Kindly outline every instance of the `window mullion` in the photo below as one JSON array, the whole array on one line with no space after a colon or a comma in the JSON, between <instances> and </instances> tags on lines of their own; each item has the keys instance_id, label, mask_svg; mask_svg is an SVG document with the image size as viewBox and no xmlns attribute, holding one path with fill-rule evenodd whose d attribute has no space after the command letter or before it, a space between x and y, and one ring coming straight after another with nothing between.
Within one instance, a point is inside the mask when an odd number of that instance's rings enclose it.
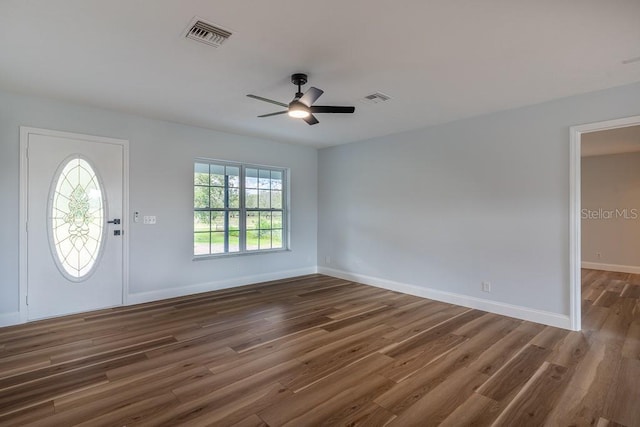
<instances>
[{"instance_id":1,"label":"window mullion","mask_svg":"<svg viewBox=\"0 0 640 427\"><path fill-rule=\"evenodd\" d=\"M225 167L224 183L225 187L224 188L224 215L225 219L224 238L224 252L227 253L229 252L229 180Z\"/></svg>"},{"instance_id":2,"label":"window mullion","mask_svg":"<svg viewBox=\"0 0 640 427\"><path fill-rule=\"evenodd\" d=\"M245 167L244 165L240 168L239 203L240 216L239 221L239 240L240 252L246 252L246 216L245 193L245 186L246 176Z\"/></svg>"}]
</instances>

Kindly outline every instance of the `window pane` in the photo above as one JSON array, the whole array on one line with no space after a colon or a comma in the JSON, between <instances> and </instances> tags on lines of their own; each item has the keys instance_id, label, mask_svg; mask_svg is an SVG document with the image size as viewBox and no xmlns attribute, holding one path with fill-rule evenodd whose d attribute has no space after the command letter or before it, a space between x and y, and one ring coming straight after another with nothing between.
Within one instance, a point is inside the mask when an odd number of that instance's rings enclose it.
<instances>
[{"instance_id":1,"label":"window pane","mask_svg":"<svg viewBox=\"0 0 640 427\"><path fill-rule=\"evenodd\" d=\"M226 230L225 225L225 217L224 212L214 211L215 212L211 212L212 219L211 224L211 231L224 231Z\"/></svg>"},{"instance_id":2,"label":"window pane","mask_svg":"<svg viewBox=\"0 0 640 427\"><path fill-rule=\"evenodd\" d=\"M245 201L246 208L250 209L259 207L258 206L258 190L253 189L255 190L246 190Z\"/></svg>"},{"instance_id":3,"label":"window pane","mask_svg":"<svg viewBox=\"0 0 640 427\"><path fill-rule=\"evenodd\" d=\"M229 238L229 252L239 252L240 248L239 237L235 231L235 235L230 235Z\"/></svg>"},{"instance_id":4,"label":"window pane","mask_svg":"<svg viewBox=\"0 0 640 427\"><path fill-rule=\"evenodd\" d=\"M273 212L272 215L272 225L273 229L281 229L282 227L282 213L280 212Z\"/></svg>"},{"instance_id":5,"label":"window pane","mask_svg":"<svg viewBox=\"0 0 640 427\"><path fill-rule=\"evenodd\" d=\"M231 208L239 208L239 189L235 188L230 188L229 191L229 203L228 207Z\"/></svg>"},{"instance_id":6,"label":"window pane","mask_svg":"<svg viewBox=\"0 0 640 427\"><path fill-rule=\"evenodd\" d=\"M199 211L194 213L194 232L206 232L210 231L210 212L205 212Z\"/></svg>"},{"instance_id":7,"label":"window pane","mask_svg":"<svg viewBox=\"0 0 640 427\"><path fill-rule=\"evenodd\" d=\"M259 208L270 208L271 206L270 193L272 193L268 190L259 190Z\"/></svg>"},{"instance_id":8,"label":"window pane","mask_svg":"<svg viewBox=\"0 0 640 427\"><path fill-rule=\"evenodd\" d=\"M209 187L195 186L194 189L194 208L205 208L209 207Z\"/></svg>"},{"instance_id":9,"label":"window pane","mask_svg":"<svg viewBox=\"0 0 640 427\"><path fill-rule=\"evenodd\" d=\"M224 166L216 165L213 164L209 167L211 167L211 179L210 183L211 185L220 186L225 186L224 171Z\"/></svg>"},{"instance_id":10,"label":"window pane","mask_svg":"<svg viewBox=\"0 0 640 427\"><path fill-rule=\"evenodd\" d=\"M251 231L247 231L246 248L248 250L255 250L259 249L259 231L255 230Z\"/></svg>"},{"instance_id":11,"label":"window pane","mask_svg":"<svg viewBox=\"0 0 640 427\"><path fill-rule=\"evenodd\" d=\"M270 171L268 170L259 170L259 188L262 189L270 189Z\"/></svg>"},{"instance_id":12,"label":"window pane","mask_svg":"<svg viewBox=\"0 0 640 427\"><path fill-rule=\"evenodd\" d=\"M227 166L226 169L226 173L228 177L229 187L238 188L240 183L239 176L239 168L237 167Z\"/></svg>"},{"instance_id":13,"label":"window pane","mask_svg":"<svg viewBox=\"0 0 640 427\"><path fill-rule=\"evenodd\" d=\"M272 248L271 243L271 232L270 230L264 231L266 230L261 230L259 234L260 237L259 244L260 249L270 249Z\"/></svg>"},{"instance_id":14,"label":"window pane","mask_svg":"<svg viewBox=\"0 0 640 427\"><path fill-rule=\"evenodd\" d=\"M225 252L224 247L224 232L212 232L211 235L211 253L223 253Z\"/></svg>"},{"instance_id":15,"label":"window pane","mask_svg":"<svg viewBox=\"0 0 640 427\"><path fill-rule=\"evenodd\" d=\"M201 232L194 232L194 254L199 255L210 254L210 233L206 232L207 233Z\"/></svg>"},{"instance_id":16,"label":"window pane","mask_svg":"<svg viewBox=\"0 0 640 427\"><path fill-rule=\"evenodd\" d=\"M282 191L271 191L271 208L276 209L282 209Z\"/></svg>"},{"instance_id":17,"label":"window pane","mask_svg":"<svg viewBox=\"0 0 640 427\"><path fill-rule=\"evenodd\" d=\"M96 173L90 164L85 160L79 157L75 157L66 162L60 171L54 176L55 188L51 189L49 206L51 218L49 225L51 234L50 247L56 263L71 279L80 279L91 271L95 265L103 239L104 213L102 198L102 190Z\"/></svg>"},{"instance_id":18,"label":"window pane","mask_svg":"<svg viewBox=\"0 0 640 427\"><path fill-rule=\"evenodd\" d=\"M239 222L240 212L238 211L232 211L230 212L229 213L229 235L232 237L238 237L239 235Z\"/></svg>"},{"instance_id":19,"label":"window pane","mask_svg":"<svg viewBox=\"0 0 640 427\"><path fill-rule=\"evenodd\" d=\"M209 165L201 163L194 163L194 185L208 185L209 181Z\"/></svg>"},{"instance_id":20,"label":"window pane","mask_svg":"<svg viewBox=\"0 0 640 427\"><path fill-rule=\"evenodd\" d=\"M224 188L222 187L210 187L210 192L211 196L210 201L210 207L215 208L224 208Z\"/></svg>"},{"instance_id":21,"label":"window pane","mask_svg":"<svg viewBox=\"0 0 640 427\"><path fill-rule=\"evenodd\" d=\"M278 190L282 190L282 183L283 173L280 171L271 171L271 188L274 189Z\"/></svg>"},{"instance_id":22,"label":"window pane","mask_svg":"<svg viewBox=\"0 0 640 427\"><path fill-rule=\"evenodd\" d=\"M247 168L245 171L245 185L247 189L253 189L257 188L257 181L258 171L257 169Z\"/></svg>"},{"instance_id":23,"label":"window pane","mask_svg":"<svg viewBox=\"0 0 640 427\"><path fill-rule=\"evenodd\" d=\"M270 211L261 211L260 214L259 228L262 230L270 230L272 227L271 221L272 215Z\"/></svg>"},{"instance_id":24,"label":"window pane","mask_svg":"<svg viewBox=\"0 0 640 427\"><path fill-rule=\"evenodd\" d=\"M282 235L282 230L273 230L272 233L272 248L283 248Z\"/></svg>"},{"instance_id":25,"label":"window pane","mask_svg":"<svg viewBox=\"0 0 640 427\"><path fill-rule=\"evenodd\" d=\"M259 213L254 211L251 211L246 213L246 226L247 230L251 230L258 229L259 227Z\"/></svg>"}]
</instances>

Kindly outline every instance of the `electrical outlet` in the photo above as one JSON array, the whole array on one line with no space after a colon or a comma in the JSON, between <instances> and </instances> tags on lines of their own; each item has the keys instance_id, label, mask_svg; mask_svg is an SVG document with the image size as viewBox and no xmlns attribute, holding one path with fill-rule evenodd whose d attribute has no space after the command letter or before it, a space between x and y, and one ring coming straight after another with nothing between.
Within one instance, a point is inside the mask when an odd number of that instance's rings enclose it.
<instances>
[{"instance_id":1,"label":"electrical outlet","mask_svg":"<svg viewBox=\"0 0 640 427\"><path fill-rule=\"evenodd\" d=\"M484 292L491 292L491 286L490 282L484 281L481 284L481 290Z\"/></svg>"},{"instance_id":2,"label":"electrical outlet","mask_svg":"<svg viewBox=\"0 0 640 427\"><path fill-rule=\"evenodd\" d=\"M156 224L156 216L144 216L143 219L143 224L151 225Z\"/></svg>"},{"instance_id":3,"label":"electrical outlet","mask_svg":"<svg viewBox=\"0 0 640 427\"><path fill-rule=\"evenodd\" d=\"M140 222L140 213L137 211L135 211L134 214L134 222L136 223Z\"/></svg>"},{"instance_id":4,"label":"electrical outlet","mask_svg":"<svg viewBox=\"0 0 640 427\"><path fill-rule=\"evenodd\" d=\"M602 253L598 252L596 254L597 259L601 259L601 254Z\"/></svg>"}]
</instances>

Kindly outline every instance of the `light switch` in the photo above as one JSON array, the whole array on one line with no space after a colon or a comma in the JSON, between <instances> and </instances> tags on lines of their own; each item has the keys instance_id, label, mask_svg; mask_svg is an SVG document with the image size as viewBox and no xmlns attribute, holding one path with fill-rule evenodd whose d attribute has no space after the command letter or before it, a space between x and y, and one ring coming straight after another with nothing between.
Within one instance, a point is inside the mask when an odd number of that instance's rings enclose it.
<instances>
[{"instance_id":1,"label":"light switch","mask_svg":"<svg viewBox=\"0 0 640 427\"><path fill-rule=\"evenodd\" d=\"M143 224L146 224L151 225L156 224L156 216L144 216L143 219Z\"/></svg>"}]
</instances>

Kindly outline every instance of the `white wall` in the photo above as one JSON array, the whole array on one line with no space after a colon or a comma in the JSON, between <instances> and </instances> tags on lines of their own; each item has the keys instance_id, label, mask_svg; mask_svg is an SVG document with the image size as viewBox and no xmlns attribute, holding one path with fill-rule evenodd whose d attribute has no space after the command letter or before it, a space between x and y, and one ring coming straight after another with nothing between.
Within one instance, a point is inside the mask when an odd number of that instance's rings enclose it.
<instances>
[{"instance_id":1,"label":"white wall","mask_svg":"<svg viewBox=\"0 0 640 427\"><path fill-rule=\"evenodd\" d=\"M587 210L587 217L582 219L582 258L584 262L640 268L640 152L588 157L582 158L581 173L581 188L582 210Z\"/></svg>"},{"instance_id":2,"label":"white wall","mask_svg":"<svg viewBox=\"0 0 640 427\"><path fill-rule=\"evenodd\" d=\"M321 150L319 156L319 224L318 263L323 271L346 276L355 275L373 284L410 290L423 295L440 295L451 300L569 327L569 126L640 114L640 83L409 132ZM491 282L492 293L481 292L482 280Z\"/></svg>"},{"instance_id":3,"label":"white wall","mask_svg":"<svg viewBox=\"0 0 640 427\"><path fill-rule=\"evenodd\" d=\"M131 301L233 285L314 271L316 266L317 208L317 151L311 148L240 136L55 101L0 92L0 226L0 317L19 310L18 256L19 252L19 125L126 139L130 140L130 209L145 215L156 215L159 220L155 227L132 222L130 233L130 283ZM263 254L197 261L192 261L192 187L193 161L197 156L286 167L291 168L291 252Z\"/></svg>"},{"instance_id":4,"label":"white wall","mask_svg":"<svg viewBox=\"0 0 640 427\"><path fill-rule=\"evenodd\" d=\"M569 310L569 126L640 114L640 84L635 84L381 138L317 151L312 149L174 124L99 109L0 92L0 224L0 315L18 310L19 125L129 139L131 143L130 209L159 216L156 228L134 225L131 231L131 291L143 299L145 291L159 296L163 290L197 290L202 283L235 284L244 277L265 278L284 272L306 271L318 264L332 269L332 274L357 274L389 286L410 285L412 289L435 290L441 297L457 296L457 301L500 311L523 309L534 316L551 314L565 319ZM191 261L191 167L195 156L271 164L292 168L292 252L196 262ZM480 292L480 281L491 281L493 293ZM326 256L331 256L331 264L325 265Z\"/></svg>"}]
</instances>

